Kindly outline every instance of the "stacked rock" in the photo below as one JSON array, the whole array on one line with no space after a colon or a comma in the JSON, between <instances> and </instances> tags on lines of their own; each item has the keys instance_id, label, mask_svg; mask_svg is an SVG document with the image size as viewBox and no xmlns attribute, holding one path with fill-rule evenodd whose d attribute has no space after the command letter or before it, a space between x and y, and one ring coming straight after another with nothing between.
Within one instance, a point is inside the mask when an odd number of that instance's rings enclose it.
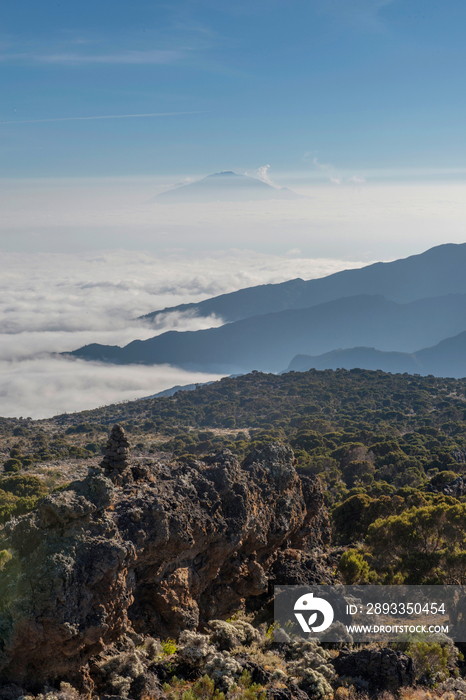
<instances>
[{"instance_id":1,"label":"stacked rock","mask_svg":"<svg viewBox=\"0 0 466 700\"><path fill-rule=\"evenodd\" d=\"M115 473L120 474L125 470L128 465L129 451L129 443L127 438L123 429L119 424L114 424L106 446L106 452L100 466L104 467L107 476Z\"/></svg>"}]
</instances>

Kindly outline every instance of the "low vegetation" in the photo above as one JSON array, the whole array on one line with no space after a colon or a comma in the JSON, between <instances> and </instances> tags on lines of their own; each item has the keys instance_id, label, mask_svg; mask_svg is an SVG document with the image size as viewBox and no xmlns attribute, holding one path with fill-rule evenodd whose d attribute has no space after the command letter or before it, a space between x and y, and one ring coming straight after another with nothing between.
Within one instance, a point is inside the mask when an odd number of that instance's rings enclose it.
<instances>
[{"instance_id":1,"label":"low vegetation","mask_svg":"<svg viewBox=\"0 0 466 700\"><path fill-rule=\"evenodd\" d=\"M5 477L0 481L0 520L28 511L45 491L37 486L20 493L6 477L34 474L44 482L43 466L98 459L104 448L108 427L119 421L130 436L135 454L147 458L161 451L170 453L177 459L192 460L221 448L228 448L242 459L252 448L276 440L289 443L295 451L298 472L319 475L324 486L326 501L332 516L335 543L353 546L371 569L368 574L363 564L360 580L463 583L466 569L466 545L461 534L462 526L444 525L437 542L438 519L444 511L450 519L463 523L461 488L449 496L445 485L460 479L466 468L466 380L388 374L378 371L358 370L312 371L301 373L292 372L280 376L255 372L163 398L129 402L43 421L24 419L0 419L0 439ZM414 528L431 530L432 537L424 544L406 536ZM380 542L376 553L372 543Z\"/></svg>"},{"instance_id":2,"label":"low vegetation","mask_svg":"<svg viewBox=\"0 0 466 700\"><path fill-rule=\"evenodd\" d=\"M299 474L319 475L332 522L333 543L343 551L337 568L340 579L346 583L466 584L466 380L413 376L361 370L290 373L278 376L256 372L159 399L138 400L39 422L28 419L0 419L0 524L33 508L36 502L54 488L74 478L74 472L100 460L110 427L118 421L127 432L135 460L150 460L164 452L165 458L195 463L202 456L226 447L242 459L252 449L273 441L291 444ZM450 693L445 683L453 680L461 668L461 656L452 657L451 647L420 639L404 643L403 650L416 660L419 682L430 684L431 690L400 690L402 700L429 700L434 697L457 697L455 688ZM163 691L170 700L264 700L264 690L243 674L231 691L219 688L207 674L195 681L179 681L172 676ZM329 690L330 678L313 678L323 699L332 694L336 700L350 700L364 695L364 688L341 685ZM177 653L176 643L167 639L159 650L159 663ZM0 551L0 568L11 555L6 550Z\"/></svg>"}]
</instances>

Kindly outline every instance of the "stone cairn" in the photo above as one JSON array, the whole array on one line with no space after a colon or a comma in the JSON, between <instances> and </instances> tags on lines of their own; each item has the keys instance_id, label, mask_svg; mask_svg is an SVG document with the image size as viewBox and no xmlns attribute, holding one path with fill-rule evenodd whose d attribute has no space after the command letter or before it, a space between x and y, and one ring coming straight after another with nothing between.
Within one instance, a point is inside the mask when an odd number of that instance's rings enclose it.
<instances>
[{"instance_id":1,"label":"stone cairn","mask_svg":"<svg viewBox=\"0 0 466 700\"><path fill-rule=\"evenodd\" d=\"M127 438L123 429L119 424L114 424L106 446L106 451L101 464L105 471L105 475L113 479L121 475L126 469L129 463L129 443Z\"/></svg>"}]
</instances>

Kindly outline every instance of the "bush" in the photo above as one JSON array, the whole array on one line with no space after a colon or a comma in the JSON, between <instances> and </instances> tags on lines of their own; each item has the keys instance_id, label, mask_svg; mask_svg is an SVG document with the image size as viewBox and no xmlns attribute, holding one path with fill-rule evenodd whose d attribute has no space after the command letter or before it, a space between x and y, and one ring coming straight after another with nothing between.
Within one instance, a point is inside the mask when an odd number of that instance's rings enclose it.
<instances>
[{"instance_id":1,"label":"bush","mask_svg":"<svg viewBox=\"0 0 466 700\"><path fill-rule=\"evenodd\" d=\"M7 460L3 463L4 468L4 472L18 472L21 470L22 466L20 459L12 458Z\"/></svg>"},{"instance_id":2,"label":"bush","mask_svg":"<svg viewBox=\"0 0 466 700\"><path fill-rule=\"evenodd\" d=\"M3 523L10 519L11 516L15 514L15 506L18 499L12 494L4 491L0 489L0 523Z\"/></svg>"},{"instance_id":3,"label":"bush","mask_svg":"<svg viewBox=\"0 0 466 700\"><path fill-rule=\"evenodd\" d=\"M0 571L3 567L12 557L11 553L7 550L0 550Z\"/></svg>"},{"instance_id":4,"label":"bush","mask_svg":"<svg viewBox=\"0 0 466 700\"><path fill-rule=\"evenodd\" d=\"M436 474L431 480L432 485L437 488L441 488L445 484L454 480L457 478L457 474L452 471L441 471Z\"/></svg>"},{"instance_id":5,"label":"bush","mask_svg":"<svg viewBox=\"0 0 466 700\"><path fill-rule=\"evenodd\" d=\"M410 646L408 653L413 658L416 670L420 677L431 678L436 678L438 680L444 680L448 675L447 669L448 653L448 649L437 643L432 644L424 641L418 641Z\"/></svg>"},{"instance_id":6,"label":"bush","mask_svg":"<svg viewBox=\"0 0 466 700\"><path fill-rule=\"evenodd\" d=\"M344 480L350 489L360 483L367 484L374 480L375 469L374 465L370 462L366 460L353 460L346 465L343 471Z\"/></svg>"},{"instance_id":7,"label":"bush","mask_svg":"<svg viewBox=\"0 0 466 700\"><path fill-rule=\"evenodd\" d=\"M378 562L378 566L385 567L391 566L402 573L407 584L431 584L439 582L439 574L446 575L446 557L456 553L459 557L456 563L461 566L461 552L466 551L466 504L460 502L453 505L440 501L438 503L419 508L413 507L399 515L391 516L385 519L379 519L369 526L366 540Z\"/></svg>"},{"instance_id":8,"label":"bush","mask_svg":"<svg viewBox=\"0 0 466 700\"><path fill-rule=\"evenodd\" d=\"M374 578L377 579L375 572L371 572L368 563L364 560L363 555L354 549L350 549L343 553L343 554L338 565L338 570L341 574L345 584L350 585L361 583L373 582Z\"/></svg>"},{"instance_id":9,"label":"bush","mask_svg":"<svg viewBox=\"0 0 466 700\"><path fill-rule=\"evenodd\" d=\"M33 476L13 475L15 476L5 477L0 479L0 489L13 494L18 497L39 497L44 496L49 492L43 481L37 477Z\"/></svg>"},{"instance_id":10,"label":"bush","mask_svg":"<svg viewBox=\"0 0 466 700\"><path fill-rule=\"evenodd\" d=\"M360 538L365 534L366 528L366 517L371 501L370 497L364 494L356 494L347 499L333 510L333 520L335 528L337 541L344 544L354 541Z\"/></svg>"},{"instance_id":11,"label":"bush","mask_svg":"<svg viewBox=\"0 0 466 700\"><path fill-rule=\"evenodd\" d=\"M165 655L170 655L174 654L177 650L177 645L175 641L176 640L170 639L168 638L162 642L162 653Z\"/></svg>"},{"instance_id":12,"label":"bush","mask_svg":"<svg viewBox=\"0 0 466 700\"><path fill-rule=\"evenodd\" d=\"M24 514L32 510L36 505L39 499L47 494L48 490L45 484L38 477L30 476L16 475L0 479L0 523L6 523L11 517Z\"/></svg>"},{"instance_id":13,"label":"bush","mask_svg":"<svg viewBox=\"0 0 466 700\"><path fill-rule=\"evenodd\" d=\"M215 688L215 683L208 675L204 675L190 688L185 689L187 685L186 682L173 676L170 682L163 685L163 689L170 700L224 700L224 694Z\"/></svg>"},{"instance_id":14,"label":"bush","mask_svg":"<svg viewBox=\"0 0 466 700\"><path fill-rule=\"evenodd\" d=\"M95 442L91 442L84 445L85 449L86 450L95 454L100 453L101 451L101 445Z\"/></svg>"}]
</instances>

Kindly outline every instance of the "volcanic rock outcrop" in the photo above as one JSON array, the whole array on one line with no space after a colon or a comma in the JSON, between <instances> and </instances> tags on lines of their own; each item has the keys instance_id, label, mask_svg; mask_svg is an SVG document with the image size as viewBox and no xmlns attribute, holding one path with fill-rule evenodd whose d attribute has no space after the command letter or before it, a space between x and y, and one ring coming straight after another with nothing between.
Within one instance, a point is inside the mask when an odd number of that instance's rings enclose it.
<instances>
[{"instance_id":1,"label":"volcanic rock outcrop","mask_svg":"<svg viewBox=\"0 0 466 700\"><path fill-rule=\"evenodd\" d=\"M276 443L252 452L242 464L227 450L187 464L157 462L142 468L128 463L124 434L121 428L113 428L104 472L113 476L112 480L94 470L88 477L42 499L35 511L9 522L0 533L0 548L9 547L14 555L0 573L0 678L27 687L62 679L86 686L86 661L125 634L135 632L163 637L176 635L183 630L203 629L210 619L224 618L243 606L247 598L267 592L269 571L279 555L320 545L328 535L328 522L318 479L299 479L291 448ZM135 471L119 486L118 473Z\"/></svg>"},{"instance_id":2,"label":"volcanic rock outcrop","mask_svg":"<svg viewBox=\"0 0 466 700\"><path fill-rule=\"evenodd\" d=\"M335 669L340 676L350 676L366 682L370 693L384 690L395 693L402 687L413 685L415 678L415 671L412 658L388 648L379 649L365 649L355 652L344 649L340 652L339 656L332 661Z\"/></svg>"}]
</instances>

